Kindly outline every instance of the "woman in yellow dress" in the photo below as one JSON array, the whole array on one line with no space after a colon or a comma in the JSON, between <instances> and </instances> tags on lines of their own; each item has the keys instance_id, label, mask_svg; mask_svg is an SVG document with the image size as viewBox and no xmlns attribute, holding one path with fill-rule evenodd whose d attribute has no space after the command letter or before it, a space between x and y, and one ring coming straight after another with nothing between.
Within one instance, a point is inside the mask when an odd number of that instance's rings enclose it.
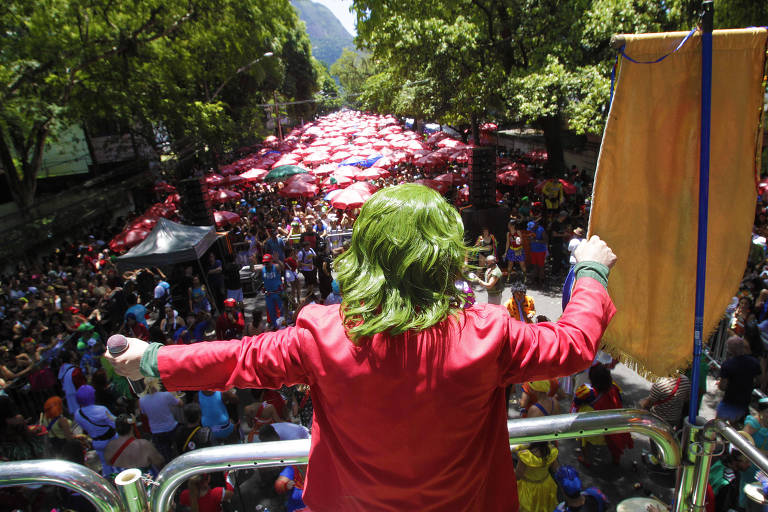
<instances>
[{"instance_id":1,"label":"woman in yellow dress","mask_svg":"<svg viewBox=\"0 0 768 512\"><path fill-rule=\"evenodd\" d=\"M547 442L536 442L518 451L518 462L516 468L520 512L552 512L558 504L557 493L557 486L551 475L558 469L558 449Z\"/></svg>"}]
</instances>

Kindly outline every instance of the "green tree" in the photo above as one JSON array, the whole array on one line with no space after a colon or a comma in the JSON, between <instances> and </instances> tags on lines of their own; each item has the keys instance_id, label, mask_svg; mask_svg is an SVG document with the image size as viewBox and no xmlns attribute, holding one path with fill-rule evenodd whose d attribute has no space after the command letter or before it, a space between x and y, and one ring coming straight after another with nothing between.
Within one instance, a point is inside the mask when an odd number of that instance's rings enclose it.
<instances>
[{"instance_id":1,"label":"green tree","mask_svg":"<svg viewBox=\"0 0 768 512\"><path fill-rule=\"evenodd\" d=\"M130 58L143 48L158 40L170 38L191 20L196 11L194 4L175 0L165 1L151 0L128 4L103 0L79 1L53 0L43 3L20 0L7 0L0 8L0 28L4 37L0 49L0 159L13 197L23 212L33 204L45 144L62 124L79 120L84 112L76 107L85 103L76 99L86 88L85 83L94 79L94 72L106 62L120 62Z\"/></svg>"},{"instance_id":2,"label":"green tree","mask_svg":"<svg viewBox=\"0 0 768 512\"><path fill-rule=\"evenodd\" d=\"M658 30L667 15L658 3L652 0L471 0L383 2L379 0L358 0L354 4L358 19L358 44L370 49L374 59L387 67L392 78L405 83L411 78L427 79L432 88L422 99L430 103L423 111L433 112L437 120L471 124L475 135L478 121L505 113L507 119L527 122L543 129L552 169L563 169L561 131L566 125L578 131L597 130L602 126L602 115L608 96L607 78L612 53L608 44L613 33Z\"/></svg>"},{"instance_id":3,"label":"green tree","mask_svg":"<svg viewBox=\"0 0 768 512\"><path fill-rule=\"evenodd\" d=\"M118 3L110 0L50 0L44 3L25 0L9 0L0 6L0 26L3 36L0 51L0 161L15 200L23 211L33 204L43 149L61 126L97 118L116 119L153 144L158 128L170 135L178 154L203 154L215 160L215 156L233 147L238 141L254 137L263 128L264 114L258 105L265 103L277 89L286 100L310 100L317 89L315 68L304 27L288 0L139 0Z\"/></svg>"},{"instance_id":4,"label":"green tree","mask_svg":"<svg viewBox=\"0 0 768 512\"><path fill-rule=\"evenodd\" d=\"M341 55L337 61L333 63L330 69L331 74L338 77L342 92L343 103L353 108L358 108L362 105L359 98L364 91L365 82L374 72L374 66L368 54L344 48Z\"/></svg>"}]
</instances>

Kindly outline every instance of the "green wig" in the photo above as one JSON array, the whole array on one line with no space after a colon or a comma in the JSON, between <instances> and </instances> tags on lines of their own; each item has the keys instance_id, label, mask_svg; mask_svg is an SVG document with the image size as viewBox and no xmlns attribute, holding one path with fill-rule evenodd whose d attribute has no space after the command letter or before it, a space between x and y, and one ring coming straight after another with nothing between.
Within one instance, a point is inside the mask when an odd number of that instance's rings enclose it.
<instances>
[{"instance_id":1,"label":"green wig","mask_svg":"<svg viewBox=\"0 0 768 512\"><path fill-rule=\"evenodd\" d=\"M465 304L466 296L453 284L460 275L468 249L464 242L464 229L459 213L434 190L418 184L404 184L380 190L365 203L354 225L350 248L336 259L334 265L343 298L341 309L345 328L350 339L355 342L379 333L398 335L410 330L418 331L426 329L445 320L450 315L457 315Z\"/></svg>"}]
</instances>

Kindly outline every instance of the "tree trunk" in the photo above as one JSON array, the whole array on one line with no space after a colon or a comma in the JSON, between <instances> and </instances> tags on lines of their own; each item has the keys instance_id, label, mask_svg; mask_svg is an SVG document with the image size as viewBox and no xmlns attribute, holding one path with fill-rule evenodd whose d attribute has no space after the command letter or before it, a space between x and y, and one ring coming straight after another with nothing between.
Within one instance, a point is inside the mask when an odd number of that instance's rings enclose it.
<instances>
[{"instance_id":1,"label":"tree trunk","mask_svg":"<svg viewBox=\"0 0 768 512\"><path fill-rule=\"evenodd\" d=\"M48 133L47 123L36 130L32 158L21 160L21 174L14 160L3 131L0 128L0 161L5 171L6 179L13 198L22 214L27 216L34 203L38 174L42 164L42 155L44 146Z\"/></svg>"},{"instance_id":2,"label":"tree trunk","mask_svg":"<svg viewBox=\"0 0 768 512\"><path fill-rule=\"evenodd\" d=\"M537 124L543 131L548 158L546 168L549 173L560 175L565 169L563 149L561 134L561 123L559 115L539 119Z\"/></svg>"},{"instance_id":3,"label":"tree trunk","mask_svg":"<svg viewBox=\"0 0 768 512\"><path fill-rule=\"evenodd\" d=\"M471 117L471 132L473 144L476 146L480 146L480 138L479 123L477 117L473 114Z\"/></svg>"}]
</instances>

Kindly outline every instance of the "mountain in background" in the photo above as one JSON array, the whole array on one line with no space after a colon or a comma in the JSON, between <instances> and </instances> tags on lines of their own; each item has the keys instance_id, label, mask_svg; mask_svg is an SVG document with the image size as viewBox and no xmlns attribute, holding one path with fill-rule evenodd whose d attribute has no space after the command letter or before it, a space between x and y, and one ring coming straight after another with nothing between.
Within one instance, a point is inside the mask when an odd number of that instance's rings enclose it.
<instances>
[{"instance_id":1,"label":"mountain in background","mask_svg":"<svg viewBox=\"0 0 768 512\"><path fill-rule=\"evenodd\" d=\"M330 67L341 55L343 48L355 49L352 35L346 30L330 9L321 4L306 0L291 0L291 3L298 12L301 20L305 22L308 34L313 47L312 52L313 56Z\"/></svg>"}]
</instances>

